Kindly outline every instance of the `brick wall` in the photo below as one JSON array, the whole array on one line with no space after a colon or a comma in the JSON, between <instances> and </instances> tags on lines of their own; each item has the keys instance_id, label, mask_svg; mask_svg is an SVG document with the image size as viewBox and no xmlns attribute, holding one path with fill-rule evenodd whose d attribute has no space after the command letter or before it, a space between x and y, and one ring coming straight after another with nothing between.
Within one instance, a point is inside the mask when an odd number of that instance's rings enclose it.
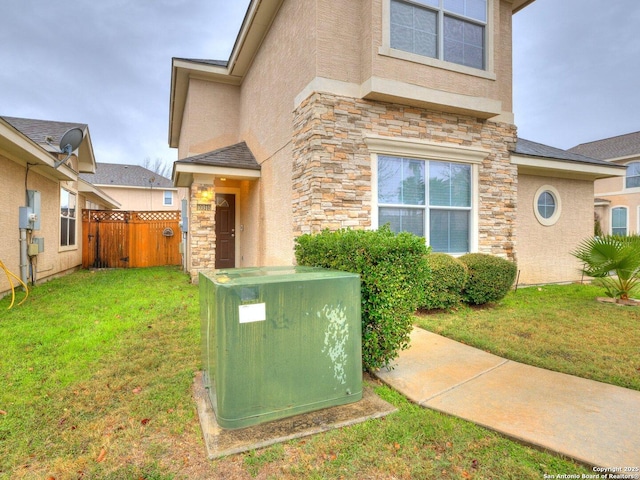
<instances>
[{"instance_id":1,"label":"brick wall","mask_svg":"<svg viewBox=\"0 0 640 480\"><path fill-rule=\"evenodd\" d=\"M516 129L513 125L480 120L472 117L417 108L318 93L313 93L294 111L293 158L293 207L294 235L318 232L325 228L367 228L371 226L372 199L371 194L371 156L364 139L367 134L372 135L426 140L451 145L479 147L491 152L479 167L478 249L483 252L515 260L515 228L517 181L517 168L510 163L509 150L515 146Z\"/></svg>"}]
</instances>

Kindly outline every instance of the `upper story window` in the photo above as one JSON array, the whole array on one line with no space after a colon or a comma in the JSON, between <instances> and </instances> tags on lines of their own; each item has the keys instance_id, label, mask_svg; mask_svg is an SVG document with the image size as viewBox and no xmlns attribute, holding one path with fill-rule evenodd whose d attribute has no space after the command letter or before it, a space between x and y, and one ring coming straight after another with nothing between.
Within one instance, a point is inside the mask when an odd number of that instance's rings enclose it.
<instances>
[{"instance_id":1,"label":"upper story window","mask_svg":"<svg viewBox=\"0 0 640 480\"><path fill-rule=\"evenodd\" d=\"M390 47L396 49L419 55L438 59L478 69L486 69L486 38L487 16L487 0L390 0Z\"/></svg>"},{"instance_id":2,"label":"upper story window","mask_svg":"<svg viewBox=\"0 0 640 480\"><path fill-rule=\"evenodd\" d=\"M626 188L633 188L640 187L640 162L633 162L628 164L626 172Z\"/></svg>"},{"instance_id":3,"label":"upper story window","mask_svg":"<svg viewBox=\"0 0 640 480\"><path fill-rule=\"evenodd\" d=\"M173 192L169 190L165 190L164 192L163 199L163 205L165 206L169 206L173 205Z\"/></svg>"},{"instance_id":4,"label":"upper story window","mask_svg":"<svg viewBox=\"0 0 640 480\"><path fill-rule=\"evenodd\" d=\"M76 194L68 191L65 189L61 189L60 206L61 210L60 225L60 246L63 247L76 246L76 231L77 203Z\"/></svg>"}]
</instances>

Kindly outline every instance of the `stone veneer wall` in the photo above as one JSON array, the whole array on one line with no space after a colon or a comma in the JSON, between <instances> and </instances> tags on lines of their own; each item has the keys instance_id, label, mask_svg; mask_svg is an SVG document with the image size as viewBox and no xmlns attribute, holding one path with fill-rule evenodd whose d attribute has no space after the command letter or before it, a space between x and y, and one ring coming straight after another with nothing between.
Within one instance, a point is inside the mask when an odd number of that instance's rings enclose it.
<instances>
[{"instance_id":1,"label":"stone veneer wall","mask_svg":"<svg viewBox=\"0 0 640 480\"><path fill-rule=\"evenodd\" d=\"M514 125L481 120L473 117L412 107L318 93L313 93L294 111L293 166L293 205L294 235L319 232L323 229L356 228L371 228L372 199L371 194L371 156L363 138L368 134L373 135L424 140L462 146L480 147L491 153L479 167L478 251L515 260L515 233L517 182L517 167L510 163L510 151L515 147L516 129Z\"/></svg>"},{"instance_id":2,"label":"stone veneer wall","mask_svg":"<svg viewBox=\"0 0 640 480\"><path fill-rule=\"evenodd\" d=\"M214 200L215 196L213 185L209 184L202 184L194 182L191 187L190 194L190 221L189 228L190 248L190 260L189 271L192 283L198 283L199 272L203 270L215 268L215 204ZM207 199L203 200L204 195Z\"/></svg>"}]
</instances>

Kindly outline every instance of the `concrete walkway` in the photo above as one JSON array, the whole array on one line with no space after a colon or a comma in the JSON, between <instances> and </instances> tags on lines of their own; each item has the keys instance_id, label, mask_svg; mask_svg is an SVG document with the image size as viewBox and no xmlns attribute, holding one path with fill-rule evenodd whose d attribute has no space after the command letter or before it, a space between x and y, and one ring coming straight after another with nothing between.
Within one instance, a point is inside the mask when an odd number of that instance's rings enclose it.
<instances>
[{"instance_id":1,"label":"concrete walkway","mask_svg":"<svg viewBox=\"0 0 640 480\"><path fill-rule=\"evenodd\" d=\"M412 332L410 348L401 353L391 370L384 369L377 374L378 378L420 405L465 419L526 443L541 447L595 467L622 468L615 473L639 474L623 468L640 467L640 392L542 369L507 360L418 328Z\"/></svg>"}]
</instances>

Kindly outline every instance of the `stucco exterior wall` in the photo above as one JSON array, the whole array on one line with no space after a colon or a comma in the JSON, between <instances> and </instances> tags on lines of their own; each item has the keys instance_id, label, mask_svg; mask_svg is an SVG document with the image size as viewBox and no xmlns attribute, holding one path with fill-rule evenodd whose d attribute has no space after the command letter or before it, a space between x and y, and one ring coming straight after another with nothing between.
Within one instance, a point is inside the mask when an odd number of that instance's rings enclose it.
<instances>
[{"instance_id":1,"label":"stucco exterior wall","mask_svg":"<svg viewBox=\"0 0 640 480\"><path fill-rule=\"evenodd\" d=\"M99 187L104 193L120 203L121 207L119 210L132 211L146 211L150 210L157 211L173 211L181 209L181 199L188 198L188 189L184 188L175 189L155 188L111 187L100 185ZM164 190L171 190L173 193L173 201L171 205L164 205Z\"/></svg>"},{"instance_id":2,"label":"stucco exterior wall","mask_svg":"<svg viewBox=\"0 0 640 480\"><path fill-rule=\"evenodd\" d=\"M19 207L26 205L25 180L26 175L28 189L40 191L41 203L40 229L28 233L26 241L30 242L33 236L44 238L44 252L38 254L34 261L35 279L39 282L80 267L82 262L81 248L82 244L81 238L82 230L81 209L87 200L81 195L77 195L76 238L76 245L71 247L60 247L60 190L61 186L77 194L77 182L57 182L38 173L39 167L31 169L27 172L25 167L0 156L0 169L3 173L3 187L0 191L0 199L4 206L4 213L0 217L0 258L9 270L20 277L20 252ZM0 295L6 294L11 288L5 273L0 270ZM78 168L74 160L73 168Z\"/></svg>"},{"instance_id":3,"label":"stucco exterior wall","mask_svg":"<svg viewBox=\"0 0 640 480\"><path fill-rule=\"evenodd\" d=\"M275 154L291 142L293 111L295 97L315 75L317 58L316 53L316 2L311 0L299 0L284 2L252 64L242 84L240 130L241 136L246 142L260 164Z\"/></svg>"},{"instance_id":4,"label":"stucco exterior wall","mask_svg":"<svg viewBox=\"0 0 640 480\"><path fill-rule=\"evenodd\" d=\"M179 145L178 158L184 158L213 150L239 142L240 87L222 83L216 83L196 78L190 78Z\"/></svg>"},{"instance_id":5,"label":"stucco exterior wall","mask_svg":"<svg viewBox=\"0 0 640 480\"><path fill-rule=\"evenodd\" d=\"M520 273L519 284L529 284L576 281L581 279L580 264L570 253L583 240L593 235L594 216L593 203L593 182L587 181L536 176L520 174L518 184L518 215L517 236L527 240L518 243L517 260ZM544 226L539 223L534 214L534 198L537 190L544 185L550 185L560 193L561 213L557 222L551 226Z\"/></svg>"},{"instance_id":6,"label":"stucco exterior wall","mask_svg":"<svg viewBox=\"0 0 640 480\"><path fill-rule=\"evenodd\" d=\"M600 179L595 181L595 196L609 201L608 207L600 207L597 211L600 216L603 233L607 234L611 234L612 221L611 217L613 208L618 207L627 207L627 230L629 234L640 233L640 187L626 188L626 177L614 177L616 178ZM637 162L640 158L632 158L621 162L614 162L625 166L632 162Z\"/></svg>"}]
</instances>

